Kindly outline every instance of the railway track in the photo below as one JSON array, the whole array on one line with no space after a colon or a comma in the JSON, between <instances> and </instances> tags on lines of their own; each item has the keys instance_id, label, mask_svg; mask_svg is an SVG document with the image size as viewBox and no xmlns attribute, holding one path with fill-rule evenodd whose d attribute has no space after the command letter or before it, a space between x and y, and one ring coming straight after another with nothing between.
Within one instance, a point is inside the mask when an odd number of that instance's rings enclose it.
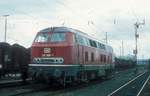
<instances>
[{"instance_id":1,"label":"railway track","mask_svg":"<svg viewBox=\"0 0 150 96\"><path fill-rule=\"evenodd\" d=\"M4 88L0 90L1 96L22 96L26 94L30 94L30 93L39 91L47 89L49 86L48 85L37 83L39 84L35 83L37 84L34 83L30 83L32 84L26 84L21 86L7 87Z\"/></svg>"},{"instance_id":2,"label":"railway track","mask_svg":"<svg viewBox=\"0 0 150 96\"><path fill-rule=\"evenodd\" d=\"M4 90L1 91L0 89L0 93L4 93L2 94L0 95L2 96L38 96L36 95L41 96L62 96L60 95L64 96L67 95L67 94L73 94L77 92L79 92L79 90L82 90L81 94L87 89L88 89L90 93L91 89L90 91L91 88L95 88L99 86L101 86L98 88L103 87L100 85L104 82L102 81L107 82L106 80L96 80L94 81L89 83L81 84L74 86L75 85L71 86L66 87L68 88L57 87L53 87L48 85L38 84L29 84L21 86L16 86L16 89L15 87L9 88L10 87L6 88L3 88L6 90L2 91ZM132 71L126 71L128 72L123 72L123 73L122 75L122 71L121 73L117 73L114 79L119 76L120 76L127 74L127 73L132 74L136 76L133 80L132 78L132 82L134 82L134 80L136 80L142 76L148 75L147 72L143 73L140 73L140 75L137 76L137 75L133 74ZM99 95L102 96L108 96L106 95L112 91L114 90L112 90L110 91L105 95ZM89 96L98 96L98 94L96 95L86 95ZM129 95L128 93L128 96L137 96L135 95ZM125 75L130 78L131 76L129 75ZM99 92L101 91L99 89L95 89L100 91L96 91ZM112 96L119 96L117 95L109 95ZM126 96L124 95L119 95L122 96ZM126 87L128 84L130 83L126 84ZM129 79L130 81L131 82L131 79ZM75 95L78 96L78 95L79 94ZM109 79L108 82L110 81ZM132 77L134 77L133 75ZM95 94L94 92L93 94ZM64 93L65 95L63 95ZM75 96L74 94L73 96ZM83 95L79 95L81 96ZM69 96L71 95L68 95Z\"/></svg>"},{"instance_id":3,"label":"railway track","mask_svg":"<svg viewBox=\"0 0 150 96\"><path fill-rule=\"evenodd\" d=\"M37 96L37 94L40 96L63 96L67 95L70 96L71 95L72 96L79 96L77 95L72 95L72 92L74 92L87 88L91 88L95 86L97 86L97 84L99 84L106 81L107 80L96 80L89 83L81 84L80 84L76 86L70 86L66 88L59 88L55 89L51 88L43 90L44 91L41 90L29 93L25 94L23 94L23 95L26 96ZM22 96L22 95L22 94L20 94L18 95L16 96ZM98 95L94 95L92 96L96 96ZM69 95L67 94L71 94ZM82 96L81 94L80 96Z\"/></svg>"},{"instance_id":4,"label":"railway track","mask_svg":"<svg viewBox=\"0 0 150 96\"><path fill-rule=\"evenodd\" d=\"M23 80L17 80L5 81L1 81L0 84L0 89L8 87L20 86L29 84L31 80L32 79L27 79L26 82L23 82Z\"/></svg>"},{"instance_id":5,"label":"railway track","mask_svg":"<svg viewBox=\"0 0 150 96\"><path fill-rule=\"evenodd\" d=\"M17 92L13 94L9 95L12 96L22 96L27 95L27 96L32 93L42 91L49 89L49 86L48 86L41 84L37 84L35 85L31 85L24 87L26 88L21 88L15 91L17 91Z\"/></svg>"},{"instance_id":6,"label":"railway track","mask_svg":"<svg viewBox=\"0 0 150 96\"><path fill-rule=\"evenodd\" d=\"M140 94L142 91L147 82L150 77L150 75L148 71L145 72L137 76L131 80L121 86L120 87L109 94L106 96L140 96ZM145 96L144 94L143 96Z\"/></svg>"},{"instance_id":7,"label":"railway track","mask_svg":"<svg viewBox=\"0 0 150 96\"><path fill-rule=\"evenodd\" d=\"M42 96L49 95L51 96L67 92L72 91L74 91L84 87L99 83L104 81L102 78L102 80L98 80L92 81L93 82L87 84L87 83L82 84L78 85L69 85L65 88L60 86L52 86L41 84L28 84L30 83L23 85L20 86L19 83L12 83L11 81L10 85L8 84L9 85L2 84L4 85L2 89L4 89L3 93L4 92L1 96L36 96L37 94L37 92L44 92L44 94L42 94ZM36 95L31 95L35 93L36 93ZM10 90L11 92L8 91ZM13 93L12 91L13 89ZM1 90L0 92L1 94Z\"/></svg>"},{"instance_id":8,"label":"railway track","mask_svg":"<svg viewBox=\"0 0 150 96\"><path fill-rule=\"evenodd\" d=\"M86 83L78 85L74 86L76 85L71 85L64 88L64 87L57 86L59 87L55 88L57 87L47 87L35 90L33 90L26 92L24 92L17 94L11 96L37 96L38 92L40 95L41 93L43 94L39 96L52 96L59 95L63 93L68 93L66 92L74 91L87 87L95 84L95 86L98 82L99 83L104 81L95 80L97 81L94 81L89 84Z\"/></svg>"},{"instance_id":9,"label":"railway track","mask_svg":"<svg viewBox=\"0 0 150 96\"><path fill-rule=\"evenodd\" d=\"M137 96L150 96L150 74L149 76L142 87Z\"/></svg>"}]
</instances>

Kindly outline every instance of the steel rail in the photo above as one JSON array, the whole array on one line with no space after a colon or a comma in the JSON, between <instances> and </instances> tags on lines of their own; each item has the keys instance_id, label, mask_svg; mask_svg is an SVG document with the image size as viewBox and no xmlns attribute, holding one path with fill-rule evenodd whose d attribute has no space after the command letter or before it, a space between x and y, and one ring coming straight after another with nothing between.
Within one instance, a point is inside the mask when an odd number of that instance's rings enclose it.
<instances>
[{"instance_id":1,"label":"steel rail","mask_svg":"<svg viewBox=\"0 0 150 96\"><path fill-rule=\"evenodd\" d=\"M122 88L126 86L138 78L146 73L147 72L144 72L142 73L136 77L126 83L120 87L109 94L106 96L111 96L115 93L122 89Z\"/></svg>"},{"instance_id":2,"label":"steel rail","mask_svg":"<svg viewBox=\"0 0 150 96\"><path fill-rule=\"evenodd\" d=\"M141 88L137 95L138 96L140 96L141 93L147 83L150 78L150 74L147 79Z\"/></svg>"}]
</instances>

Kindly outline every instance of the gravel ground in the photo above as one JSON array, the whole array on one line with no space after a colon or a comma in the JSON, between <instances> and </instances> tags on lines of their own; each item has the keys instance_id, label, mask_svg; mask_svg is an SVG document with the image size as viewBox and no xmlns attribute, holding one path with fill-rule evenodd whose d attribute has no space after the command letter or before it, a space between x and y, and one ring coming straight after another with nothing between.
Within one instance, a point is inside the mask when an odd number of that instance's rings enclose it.
<instances>
[{"instance_id":1,"label":"gravel ground","mask_svg":"<svg viewBox=\"0 0 150 96\"><path fill-rule=\"evenodd\" d=\"M137 74L134 73L134 69L129 69L131 70L119 71L121 72L116 72L114 78L110 79L111 80L102 81L101 79L101 81L97 83L91 84L81 87L73 88L75 89L69 88L72 90L65 89L59 90L55 90L55 91L50 88L43 91L39 91L24 95L19 95L22 96L106 96L110 93L118 88L125 83L133 78L145 70L141 69L140 70ZM1 90L0 88L0 96L10 96L15 93L18 92L20 92L26 90L31 90L35 88L40 87L41 86L36 86L38 87L22 88L10 88Z\"/></svg>"},{"instance_id":2,"label":"gravel ground","mask_svg":"<svg viewBox=\"0 0 150 96\"><path fill-rule=\"evenodd\" d=\"M143 70L141 70L136 74L134 73L134 69L132 69L128 70L119 72L116 72L115 76L112 79L104 81L101 81L95 84L94 82L94 84L90 84L86 86L73 89L72 91L72 89L70 90L67 89L62 91L63 90L59 91L55 91L55 92L51 90L48 90L37 92L31 94L25 95L28 96L106 96L110 93L118 88L122 85L124 84L133 78L138 75L145 70L141 69Z\"/></svg>"},{"instance_id":3,"label":"gravel ground","mask_svg":"<svg viewBox=\"0 0 150 96\"><path fill-rule=\"evenodd\" d=\"M29 84L31 85L18 86L7 88L0 89L0 96L16 96L14 95L19 94L23 92L29 92L33 90L40 89L41 87L41 89L45 87L48 87L42 84ZM36 96L36 95L35 94L35 96Z\"/></svg>"},{"instance_id":4,"label":"gravel ground","mask_svg":"<svg viewBox=\"0 0 150 96\"><path fill-rule=\"evenodd\" d=\"M116 74L115 78L112 79L101 83L96 85L89 86L85 88L79 89L74 91L63 93L56 95L53 96L106 96L113 91L118 88L125 83L135 77L135 75L132 71L132 70L128 71L127 71L119 73Z\"/></svg>"}]
</instances>

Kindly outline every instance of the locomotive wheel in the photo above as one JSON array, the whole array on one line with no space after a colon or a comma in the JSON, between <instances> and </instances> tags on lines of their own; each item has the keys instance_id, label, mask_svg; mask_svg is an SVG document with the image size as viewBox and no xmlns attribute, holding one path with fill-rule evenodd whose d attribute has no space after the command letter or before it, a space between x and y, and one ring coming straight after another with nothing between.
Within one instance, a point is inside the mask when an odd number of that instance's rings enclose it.
<instances>
[{"instance_id":1,"label":"locomotive wheel","mask_svg":"<svg viewBox=\"0 0 150 96\"><path fill-rule=\"evenodd\" d=\"M79 73L78 76L78 82L80 83L84 83L82 82L86 83L89 82L88 75L89 74L85 71L83 71Z\"/></svg>"},{"instance_id":2,"label":"locomotive wheel","mask_svg":"<svg viewBox=\"0 0 150 96\"><path fill-rule=\"evenodd\" d=\"M90 80L92 80L96 79L96 72L91 72L90 75Z\"/></svg>"},{"instance_id":3,"label":"locomotive wheel","mask_svg":"<svg viewBox=\"0 0 150 96\"><path fill-rule=\"evenodd\" d=\"M66 77L64 76L60 78L56 81L58 82L60 86L65 87L66 87Z\"/></svg>"},{"instance_id":4,"label":"locomotive wheel","mask_svg":"<svg viewBox=\"0 0 150 96\"><path fill-rule=\"evenodd\" d=\"M65 72L62 72L62 74L59 78L58 77L56 81L57 83L58 84L63 87L67 86L66 85L66 80L67 78Z\"/></svg>"},{"instance_id":5,"label":"locomotive wheel","mask_svg":"<svg viewBox=\"0 0 150 96\"><path fill-rule=\"evenodd\" d=\"M104 77L102 78L105 79L111 79L113 76L113 71L111 69L107 69L106 71L105 69L105 73L106 73Z\"/></svg>"}]
</instances>

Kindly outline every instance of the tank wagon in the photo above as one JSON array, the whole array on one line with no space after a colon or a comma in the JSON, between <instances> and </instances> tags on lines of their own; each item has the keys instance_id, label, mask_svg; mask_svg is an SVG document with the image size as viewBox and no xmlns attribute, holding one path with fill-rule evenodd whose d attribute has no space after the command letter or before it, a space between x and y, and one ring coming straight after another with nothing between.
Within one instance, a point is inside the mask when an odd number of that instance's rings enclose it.
<instances>
[{"instance_id":1,"label":"tank wagon","mask_svg":"<svg viewBox=\"0 0 150 96\"><path fill-rule=\"evenodd\" d=\"M113 69L114 69L114 61L113 48L108 45L104 44L85 33L82 32L78 30L66 27L51 27L42 30L38 32L32 45L31 50L31 64L29 64L29 73L33 78L37 80L42 79L43 81L47 81L50 82L55 81L61 83L61 84L65 84L69 82L82 81L92 80L99 77L103 76L107 76L111 74Z\"/></svg>"}]
</instances>

